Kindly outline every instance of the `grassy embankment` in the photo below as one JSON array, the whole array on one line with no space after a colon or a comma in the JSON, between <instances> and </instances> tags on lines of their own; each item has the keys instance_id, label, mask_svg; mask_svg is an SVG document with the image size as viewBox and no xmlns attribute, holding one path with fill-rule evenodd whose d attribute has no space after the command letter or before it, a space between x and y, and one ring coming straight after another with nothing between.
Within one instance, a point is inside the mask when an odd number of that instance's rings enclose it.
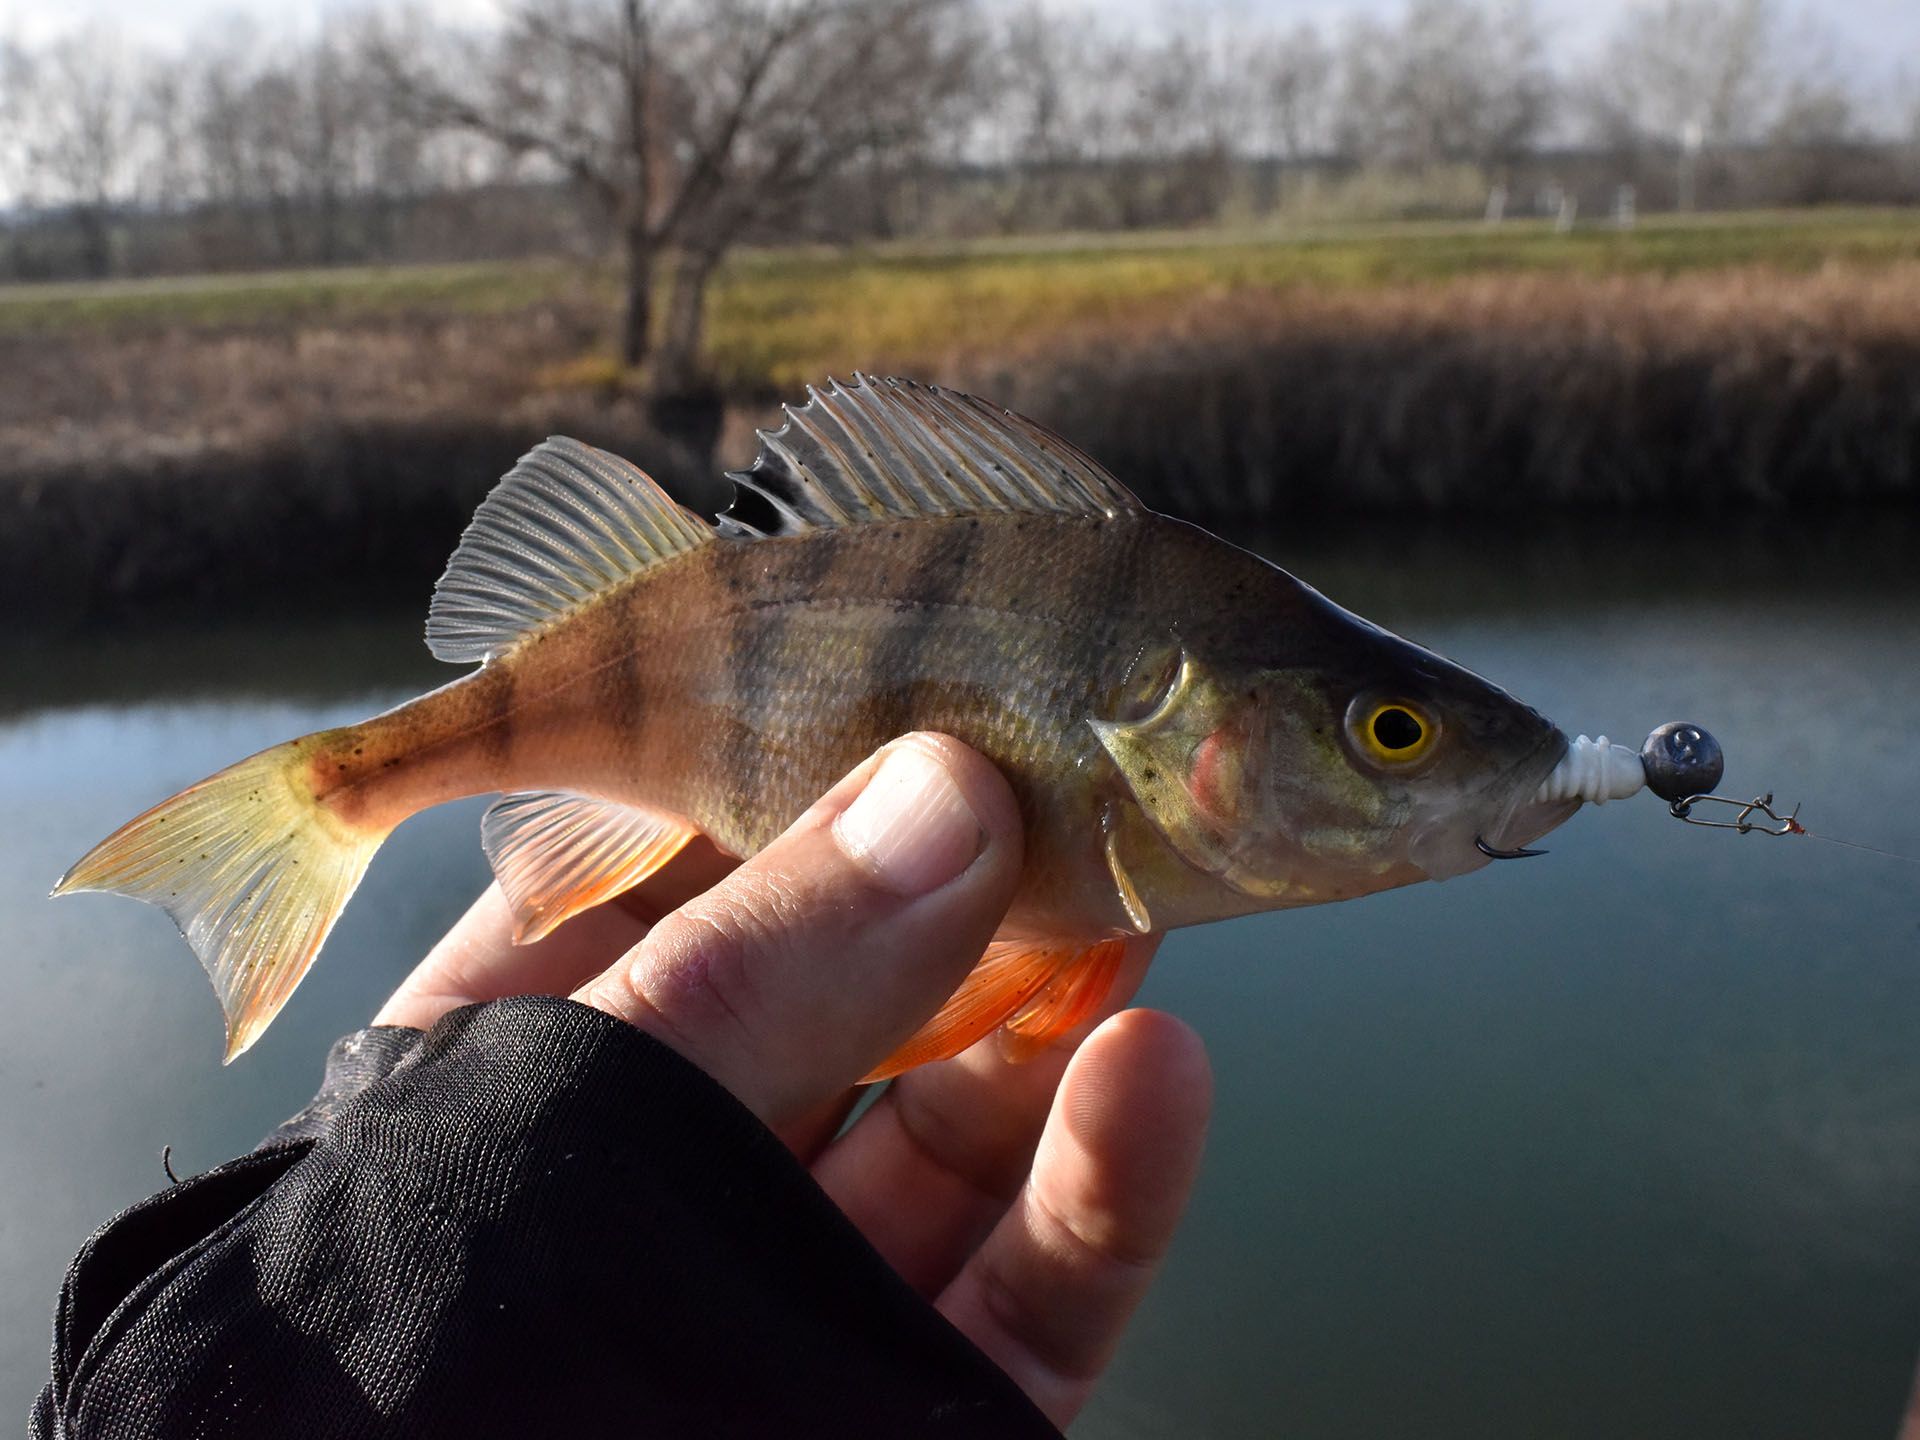
<instances>
[{"instance_id":1,"label":"grassy embankment","mask_svg":"<svg viewBox=\"0 0 1920 1440\"><path fill-rule=\"evenodd\" d=\"M1840 213L1720 218L1559 235L1539 226L1419 226L1266 237L1206 234L992 244L954 250L746 253L727 268L709 310L714 370L735 405L719 458L745 459L748 426L808 380L865 367L965 383L1052 422L1164 506L1204 517L1253 510L1517 507L1564 503L1746 504L1912 497L1920 443L1920 215ZM618 448L683 484L703 472L709 457L653 435L629 386L601 350L612 279L546 264L270 275L0 292L0 567L6 590L45 615L98 614L131 600L213 600L324 576L418 594L492 477L537 436L562 429Z\"/></svg>"}]
</instances>

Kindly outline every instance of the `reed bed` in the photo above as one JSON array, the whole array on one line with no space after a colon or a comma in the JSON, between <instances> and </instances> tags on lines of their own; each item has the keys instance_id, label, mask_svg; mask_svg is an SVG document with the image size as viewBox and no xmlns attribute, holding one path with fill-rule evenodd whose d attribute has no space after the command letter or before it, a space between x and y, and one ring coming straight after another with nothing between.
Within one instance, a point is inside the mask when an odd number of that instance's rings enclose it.
<instances>
[{"instance_id":1,"label":"reed bed","mask_svg":"<svg viewBox=\"0 0 1920 1440\"><path fill-rule=\"evenodd\" d=\"M31 629L54 629L239 603L308 609L420 600L492 481L545 434L568 432L628 455L664 478L696 485L706 468L709 443L663 438L635 398L621 390L537 383L528 378L579 353L585 317L555 310L512 315L213 333L183 329L129 335L71 334L56 340L0 341L0 458L0 612Z\"/></svg>"},{"instance_id":2,"label":"reed bed","mask_svg":"<svg viewBox=\"0 0 1920 1440\"><path fill-rule=\"evenodd\" d=\"M1524 510L1555 506L1613 506L1689 512L1913 501L1920 496L1920 264L1867 271L1831 267L1803 276L1756 268L1678 276L1498 276L1361 292L1244 294L1199 300L1140 329L1092 323L1014 351L953 357L944 373L1074 436L1166 509L1202 518L1336 511Z\"/></svg>"}]
</instances>

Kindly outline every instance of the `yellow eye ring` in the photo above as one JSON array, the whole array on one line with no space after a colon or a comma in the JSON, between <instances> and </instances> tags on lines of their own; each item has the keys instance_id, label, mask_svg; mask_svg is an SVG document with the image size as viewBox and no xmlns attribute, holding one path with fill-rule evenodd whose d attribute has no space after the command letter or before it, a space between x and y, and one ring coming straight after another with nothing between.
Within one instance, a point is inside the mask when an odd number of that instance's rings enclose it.
<instances>
[{"instance_id":1,"label":"yellow eye ring","mask_svg":"<svg viewBox=\"0 0 1920 1440\"><path fill-rule=\"evenodd\" d=\"M1378 765L1399 769L1419 762L1430 753L1439 733L1438 723L1422 708L1406 700L1361 697L1348 709L1347 726L1351 740L1365 758Z\"/></svg>"}]
</instances>

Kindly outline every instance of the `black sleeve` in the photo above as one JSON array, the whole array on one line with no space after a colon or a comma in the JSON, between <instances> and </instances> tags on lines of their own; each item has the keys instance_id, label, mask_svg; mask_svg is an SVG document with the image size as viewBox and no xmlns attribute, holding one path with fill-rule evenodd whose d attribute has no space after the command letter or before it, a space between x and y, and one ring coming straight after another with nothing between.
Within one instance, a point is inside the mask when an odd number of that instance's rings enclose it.
<instances>
[{"instance_id":1,"label":"black sleeve","mask_svg":"<svg viewBox=\"0 0 1920 1440\"><path fill-rule=\"evenodd\" d=\"M771 1133L729 1093L670 1049L618 1020L564 1000L530 997L455 1010L430 1031L371 1029L336 1045L320 1097L257 1151L154 1196L97 1231L70 1268L56 1314L52 1380L33 1417L36 1437L516 1435L730 1436L807 1435L1057 1436L1057 1432L1000 1371L892 1272Z\"/></svg>"}]
</instances>

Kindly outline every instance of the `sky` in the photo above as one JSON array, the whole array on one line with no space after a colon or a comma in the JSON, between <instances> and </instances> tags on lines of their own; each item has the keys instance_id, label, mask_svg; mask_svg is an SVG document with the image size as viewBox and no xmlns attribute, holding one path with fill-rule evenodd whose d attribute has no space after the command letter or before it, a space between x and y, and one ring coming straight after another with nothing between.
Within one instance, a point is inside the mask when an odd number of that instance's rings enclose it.
<instances>
[{"instance_id":1,"label":"sky","mask_svg":"<svg viewBox=\"0 0 1920 1440\"><path fill-rule=\"evenodd\" d=\"M269 35L291 28L311 32L330 14L399 7L395 0L0 0L0 37L32 44L79 27L99 28L162 51L238 18ZM1872 128L1903 127L1920 69L1920 0L1775 0L1787 17L1808 17L1832 40L1833 58L1851 80L1860 118ZM1284 26L1308 19L1333 34L1348 20L1364 16L1392 17L1403 11L1407 0L1038 0L1053 9L1108 12L1147 29L1203 24L1217 16ZM1581 67L1600 47L1616 22L1637 0L1533 0L1552 64L1564 71ZM497 11L497 0L403 0L407 7L450 21L485 24ZM1026 4L1030 0L987 0L992 4Z\"/></svg>"},{"instance_id":2,"label":"sky","mask_svg":"<svg viewBox=\"0 0 1920 1440\"><path fill-rule=\"evenodd\" d=\"M358 7L353 0L0 0L0 34L31 42L90 21L148 43L165 44L233 15L245 15L269 31L294 16L303 26L313 26L330 11ZM1335 26L1350 16L1398 13L1404 0L1098 0L1046 0L1060 8L1109 10L1149 25L1177 24L1219 13L1284 23L1306 18ZM1920 71L1920 3L1912 0L1808 0L1838 35L1844 59L1876 70L1898 56ZM1590 53L1631 0L1536 0L1537 11L1559 61ZM483 19L493 11L492 0L427 0L426 9L445 18Z\"/></svg>"}]
</instances>

